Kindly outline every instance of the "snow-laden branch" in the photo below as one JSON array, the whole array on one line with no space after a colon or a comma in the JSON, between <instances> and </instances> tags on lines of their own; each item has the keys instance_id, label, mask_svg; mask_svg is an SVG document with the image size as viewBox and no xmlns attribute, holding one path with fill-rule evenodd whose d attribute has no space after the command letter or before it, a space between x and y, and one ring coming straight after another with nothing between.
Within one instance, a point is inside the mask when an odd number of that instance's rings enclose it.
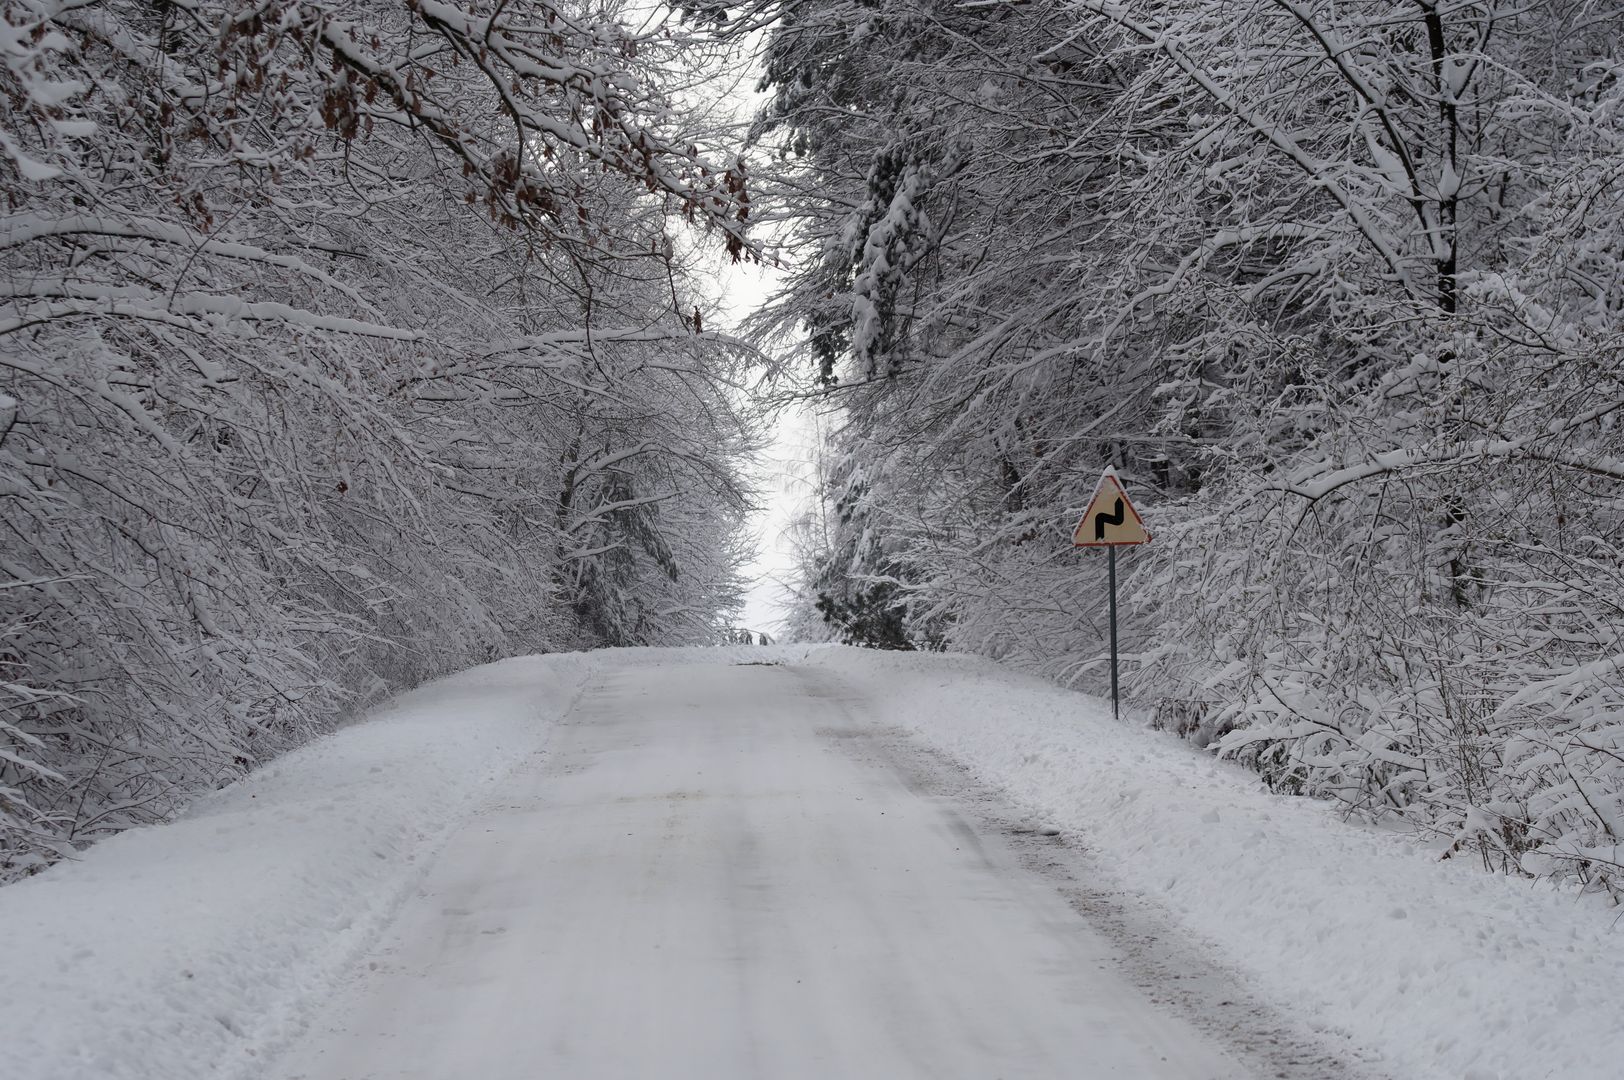
<instances>
[{"instance_id":1,"label":"snow-laden branch","mask_svg":"<svg viewBox=\"0 0 1624 1080\"><path fill-rule=\"evenodd\" d=\"M1522 460L1549 464L1606 479L1624 482L1624 459L1546 448L1543 443L1597 421L1624 408L1623 400L1592 409L1580 416L1551 422L1543 432L1515 439L1487 439L1420 448L1402 448L1376 454L1364 461L1327 471L1316 469L1303 471L1289 481L1267 484L1260 490L1285 492L1315 501L1345 486L1385 474L1440 467L1454 468L1478 465L1494 460Z\"/></svg>"},{"instance_id":2,"label":"snow-laden branch","mask_svg":"<svg viewBox=\"0 0 1624 1080\"><path fill-rule=\"evenodd\" d=\"M565 528L566 533L573 533L589 526L602 523L619 512L644 506L666 502L679 496L677 492L665 492L625 499L609 503L593 506L590 513L574 520Z\"/></svg>"},{"instance_id":3,"label":"snow-laden branch","mask_svg":"<svg viewBox=\"0 0 1624 1080\"><path fill-rule=\"evenodd\" d=\"M12 290L12 307L21 313L0 321L0 336L53 322L97 316L129 319L209 332L253 333L251 323L272 323L286 328L408 342L424 341L425 334L421 331L321 313L278 302L243 300L237 297L196 292L184 292L166 301L138 288L61 285L38 285Z\"/></svg>"},{"instance_id":4,"label":"snow-laden branch","mask_svg":"<svg viewBox=\"0 0 1624 1080\"><path fill-rule=\"evenodd\" d=\"M1408 268L1392 238L1365 205L1337 179L1345 164L1318 159L1276 120L1249 105L1217 79L1209 67L1192 55L1179 41L1177 26L1158 27L1134 18L1123 5L1105 0L1068 0L1074 8L1096 14L1147 43L1150 47L1164 55L1214 102L1242 122L1308 176L1315 187L1331 196L1348 216L1349 221L1379 255L1406 294L1415 299L1422 298L1410 279Z\"/></svg>"},{"instance_id":5,"label":"snow-laden branch","mask_svg":"<svg viewBox=\"0 0 1624 1080\"><path fill-rule=\"evenodd\" d=\"M298 256L276 253L260 247L199 234L178 225L155 220L110 215L76 214L53 218L32 214L13 214L0 219L0 251L46 239L86 236L131 240L145 240L187 248L196 253L294 271L333 288L359 304L365 303L358 290Z\"/></svg>"}]
</instances>

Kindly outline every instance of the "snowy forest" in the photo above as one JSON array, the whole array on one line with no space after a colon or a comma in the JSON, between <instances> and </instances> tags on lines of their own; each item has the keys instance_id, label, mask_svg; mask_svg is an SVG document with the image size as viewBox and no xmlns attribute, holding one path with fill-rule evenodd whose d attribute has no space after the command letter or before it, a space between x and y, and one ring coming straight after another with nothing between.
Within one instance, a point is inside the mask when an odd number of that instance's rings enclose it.
<instances>
[{"instance_id":1,"label":"snowy forest","mask_svg":"<svg viewBox=\"0 0 1624 1080\"><path fill-rule=\"evenodd\" d=\"M24 876L108 832L160 819L391 692L478 662L532 651L730 641L750 547L753 461L782 399L800 399L827 433L796 535L803 567L790 637L988 654L1094 692L1104 685L1104 557L1072 550L1069 534L1104 465L1116 467L1155 539L1123 557L1124 689L1133 712L1258 770L1270 786L1414 826L1488 868L1624 890L1624 35L1616 0L1227 0L763 0L666 8L568 0L4 0L0 374L0 880ZM779 287L736 333L721 316L720 269L740 260L777 267Z\"/></svg>"},{"instance_id":2,"label":"snowy forest","mask_svg":"<svg viewBox=\"0 0 1624 1080\"><path fill-rule=\"evenodd\" d=\"M520 652L715 640L737 599L747 493L740 466L756 435L737 388L751 350L703 324L712 297L703 249L740 254L749 210L745 178L703 110L677 107L707 73L703 52L666 23L639 28L568 4L305 0L7 0L4 7L3 302L0 361L0 876L24 874L102 833L168 816L191 794L227 783L369 700L455 669Z\"/></svg>"},{"instance_id":3,"label":"snowy forest","mask_svg":"<svg viewBox=\"0 0 1624 1080\"><path fill-rule=\"evenodd\" d=\"M808 572L802 630L884 647L942 647L1011 659L1091 690L1103 689L1104 556L1071 551L1069 533L1105 464L1118 468L1155 538L1124 558L1124 691L1158 724L1256 767L1276 791L1332 796L1363 815L1401 819L1487 865L1618 890L1624 877L1624 185L1624 9L1611 0L1434 3L1349 0L927 2L822 0L776 6L765 75L773 96L756 134L794 165L779 181L797 255L788 287L760 317L765 331L804 336L802 363L824 384L832 441L821 464L821 502L800 524Z\"/></svg>"}]
</instances>

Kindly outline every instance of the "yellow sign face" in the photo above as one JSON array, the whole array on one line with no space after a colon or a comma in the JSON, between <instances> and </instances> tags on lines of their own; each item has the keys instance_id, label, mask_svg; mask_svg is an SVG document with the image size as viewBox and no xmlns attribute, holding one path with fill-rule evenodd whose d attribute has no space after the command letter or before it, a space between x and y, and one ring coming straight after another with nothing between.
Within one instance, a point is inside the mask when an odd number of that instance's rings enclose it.
<instances>
[{"instance_id":1,"label":"yellow sign face","mask_svg":"<svg viewBox=\"0 0 1624 1080\"><path fill-rule=\"evenodd\" d=\"M1074 546L1108 546L1145 544L1151 540L1138 513L1129 500L1113 469L1107 468L1102 475L1088 506L1074 531L1073 540Z\"/></svg>"}]
</instances>

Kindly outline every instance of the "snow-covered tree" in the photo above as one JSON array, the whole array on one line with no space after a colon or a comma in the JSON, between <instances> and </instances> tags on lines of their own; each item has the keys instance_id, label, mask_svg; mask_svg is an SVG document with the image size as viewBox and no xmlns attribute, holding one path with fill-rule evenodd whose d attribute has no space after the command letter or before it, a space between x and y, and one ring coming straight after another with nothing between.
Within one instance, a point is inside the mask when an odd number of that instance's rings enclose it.
<instances>
[{"instance_id":1,"label":"snow-covered tree","mask_svg":"<svg viewBox=\"0 0 1624 1080\"><path fill-rule=\"evenodd\" d=\"M631 29L607 11L575 3L284 0L174 4L9 0L0 6L1 184L0 403L0 878L28 871L107 831L169 814L192 792L227 781L334 720L337 709L462 665L520 651L602 644L710 641L724 630L738 595L736 526L747 501L738 468L752 438L734 389L749 350L700 325L708 299L690 253L702 246L742 256L749 199L742 163L720 153L713 126L677 112L667 80L686 33L676 24Z\"/></svg>"},{"instance_id":2,"label":"snow-covered tree","mask_svg":"<svg viewBox=\"0 0 1624 1080\"><path fill-rule=\"evenodd\" d=\"M1099 668L1099 564L1068 550L1066 536L1102 465L1116 465L1155 519L1156 544L1134 555L1129 688L1159 719L1256 763L1277 783L1408 819L1493 863L1617 885L1624 814L1620 726L1621 350L1618 178L1623 161L1618 8L1589 2L1443 5L1281 1L981 4L799 0L749 12L775 16L760 137L780 153L774 203L796 223L800 268L771 313L779 330L802 328L807 366L842 404L841 472L864 477L864 545L884 562L826 561L811 572L889 586L914 627L943 627L952 646L1023 658L1072 677Z\"/></svg>"}]
</instances>

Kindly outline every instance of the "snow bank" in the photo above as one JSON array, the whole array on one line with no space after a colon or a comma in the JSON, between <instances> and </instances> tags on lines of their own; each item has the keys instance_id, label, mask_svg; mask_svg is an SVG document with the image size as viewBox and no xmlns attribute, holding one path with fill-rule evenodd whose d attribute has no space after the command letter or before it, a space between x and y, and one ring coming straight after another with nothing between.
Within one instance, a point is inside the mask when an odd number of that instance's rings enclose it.
<instances>
[{"instance_id":1,"label":"snow bank","mask_svg":"<svg viewBox=\"0 0 1624 1080\"><path fill-rule=\"evenodd\" d=\"M304 1012L321 999L409 890L421 864L488 786L540 746L549 722L568 710L588 675L588 659L578 654L503 661L434 682L379 709L364 721L301 749L196 804L184 817L163 826L128 831L95 846L81 859L0 891L4 976L0 984L0 1071L10 1080L184 1080L249 1072L257 1057L299 1026Z\"/></svg>"},{"instance_id":2,"label":"snow bank","mask_svg":"<svg viewBox=\"0 0 1624 1080\"><path fill-rule=\"evenodd\" d=\"M1113 720L1099 702L975 658L821 649L804 652L804 664L827 669L873 703L880 716L946 752L1025 807L1077 835L1126 886L1156 898L1195 934L1216 945L1274 1002L1384 1056L1393 1075L1411 1080L1617 1080L1624 1075L1624 927L1618 910L1589 899L1443 861L1404 838L1343 822L1327 803L1268 794L1253 776L1163 734Z\"/></svg>"}]
</instances>

